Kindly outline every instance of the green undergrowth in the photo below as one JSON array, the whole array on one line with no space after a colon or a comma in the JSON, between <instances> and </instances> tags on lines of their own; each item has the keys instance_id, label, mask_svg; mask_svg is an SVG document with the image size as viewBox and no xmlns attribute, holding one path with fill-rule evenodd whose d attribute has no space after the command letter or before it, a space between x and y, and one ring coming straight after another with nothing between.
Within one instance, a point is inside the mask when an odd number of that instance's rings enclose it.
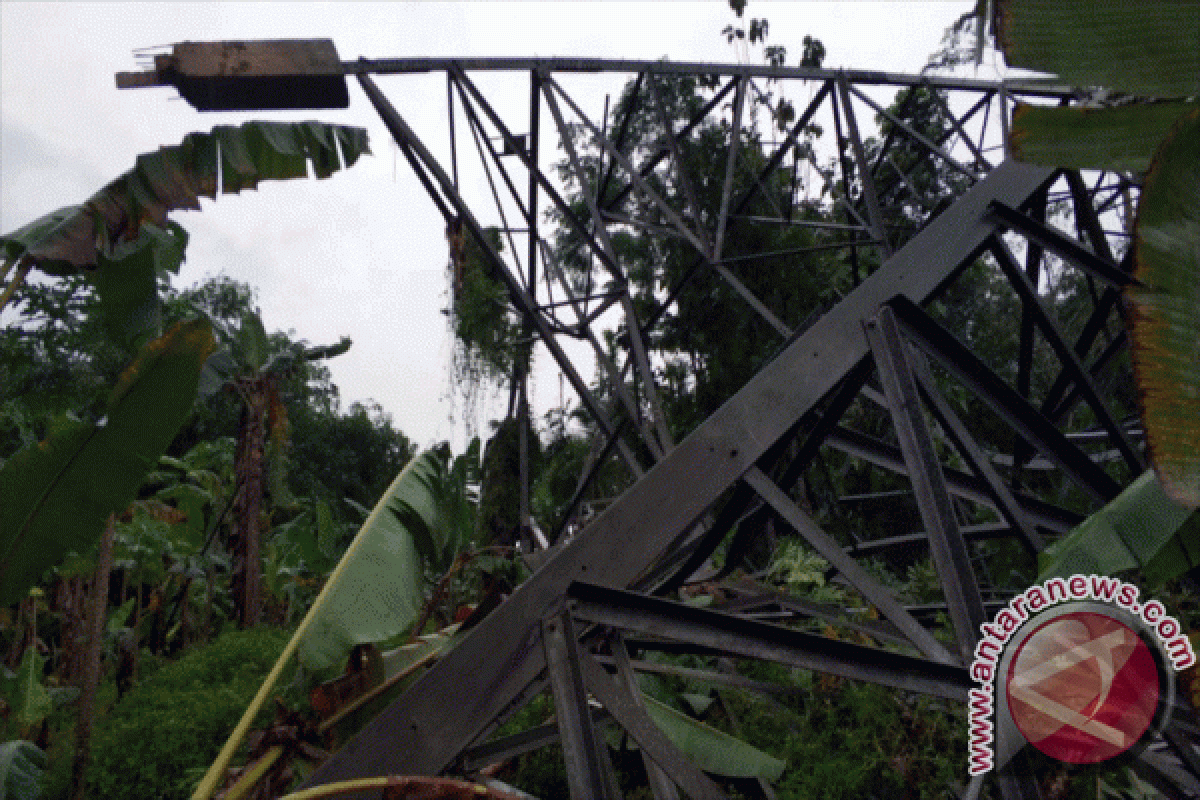
<instances>
[{"instance_id":1,"label":"green undergrowth","mask_svg":"<svg viewBox=\"0 0 1200 800\"><path fill-rule=\"evenodd\" d=\"M89 797L156 798L188 798L198 774L211 762L285 646L291 633L270 627L224 633L209 644L196 648L174 663L162 667L144 679L97 722L93 740L93 753L86 777ZM256 727L269 722L269 710L256 719Z\"/></svg>"}]
</instances>

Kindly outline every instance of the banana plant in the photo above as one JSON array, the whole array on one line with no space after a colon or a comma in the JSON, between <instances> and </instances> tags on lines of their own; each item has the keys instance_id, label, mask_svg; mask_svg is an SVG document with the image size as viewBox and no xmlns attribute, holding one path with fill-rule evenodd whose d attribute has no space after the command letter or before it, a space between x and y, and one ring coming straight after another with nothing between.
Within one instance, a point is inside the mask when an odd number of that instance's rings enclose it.
<instances>
[{"instance_id":1,"label":"banana plant","mask_svg":"<svg viewBox=\"0 0 1200 800\"><path fill-rule=\"evenodd\" d=\"M186 247L187 233L166 215L178 208L199 209L199 197L215 198L219 179L225 193L255 187L260 182L306 176L310 162L317 178L324 178L369 151L365 130L320 124L251 122L238 127L219 126L211 132L189 134L181 144L139 156L135 166L81 204L56 210L0 238L0 311L35 267L51 277L85 273L101 299L101 313L113 338L138 353L111 393L105 415L91 422L65 415L54 424L46 442L28 445L0 468L0 605L14 602L43 572L70 551L86 552L96 540L108 515L123 509L182 423L195 399L200 369L213 349L211 325L206 321L185 322L160 337L159 277L178 268Z\"/></svg>"},{"instance_id":2,"label":"banana plant","mask_svg":"<svg viewBox=\"0 0 1200 800\"><path fill-rule=\"evenodd\" d=\"M1080 108L1017 107L1009 140L1010 150L1018 159L1050 165L1144 173L1132 244L1135 283L1125 291L1131 307L1132 357L1150 453L1164 489L1175 502L1192 509L1200 507L1200 343L1200 180L1200 5L1184 0L1139 4L1108 0L996 0L997 40L1009 65L1052 73L1072 85L1087 87L1091 102Z\"/></svg>"},{"instance_id":3,"label":"banana plant","mask_svg":"<svg viewBox=\"0 0 1200 800\"><path fill-rule=\"evenodd\" d=\"M63 560L70 551L87 552L97 540L109 515L121 511L132 501L149 467L155 465L193 408L200 371L213 348L212 328L205 319L181 323L164 335L146 345L122 375L111 392L102 418L87 421L65 415L57 420L46 440L23 448L0 467L0 604L7 605L19 600L46 570Z\"/></svg>"},{"instance_id":4,"label":"banana plant","mask_svg":"<svg viewBox=\"0 0 1200 800\"><path fill-rule=\"evenodd\" d=\"M116 338L133 342L157 328L160 315L157 282L161 274L178 270L188 241L185 230L166 216L175 209L200 209L199 198L216 199L219 183L223 193L238 193L263 181L306 177L310 162L316 178L327 178L342 166L351 167L369 149L366 130L311 121L295 123L253 121L239 126L216 126L210 133L189 133L181 143L138 156L134 167L105 186L80 205L63 207L0 237L0 281L7 283L0 297L1 311L34 267L49 276L88 275L100 297L106 322Z\"/></svg>"},{"instance_id":5,"label":"banana plant","mask_svg":"<svg viewBox=\"0 0 1200 800\"><path fill-rule=\"evenodd\" d=\"M281 382L308 363L338 356L350 349L351 340L344 337L334 345L311 347L302 342L291 343L279 352L271 353L271 343L257 310L245 313L238 330L223 332L227 344L206 366L202 392L224 387L236 393L242 404L236 450L235 467L236 482L240 489L235 498L230 549L235 561L233 581L235 595L238 599L240 622L245 628L258 624L262 609L261 527L268 476L267 466L268 439L274 458L275 495L286 494L286 484L282 474L286 444L287 416L281 393Z\"/></svg>"},{"instance_id":6,"label":"banana plant","mask_svg":"<svg viewBox=\"0 0 1200 800\"><path fill-rule=\"evenodd\" d=\"M242 718L193 794L193 800L210 799L259 710L266 702L288 663L296 656L309 671L322 671L342 664L354 644L379 643L403 633L414 624L425 600L426 572L413 528L418 524L433 536L436 550L444 550L447 536L438 520L440 503L434 493L438 475L445 469L446 454L429 450L411 459L374 507L293 635Z\"/></svg>"}]
</instances>

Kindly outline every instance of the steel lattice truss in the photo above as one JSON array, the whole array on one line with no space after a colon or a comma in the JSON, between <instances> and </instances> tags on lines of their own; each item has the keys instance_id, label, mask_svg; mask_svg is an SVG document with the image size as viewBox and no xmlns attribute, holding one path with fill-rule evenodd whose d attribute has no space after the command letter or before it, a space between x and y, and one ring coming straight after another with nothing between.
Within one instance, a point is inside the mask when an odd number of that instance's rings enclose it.
<instances>
[{"instance_id":1,"label":"steel lattice truss","mask_svg":"<svg viewBox=\"0 0 1200 800\"><path fill-rule=\"evenodd\" d=\"M564 59L366 59L341 64L358 81L451 230L473 238L535 336L554 358L599 432L593 460L558 531L565 529L599 464L619 458L637 480L598 515L543 556L535 574L309 779L310 786L365 776L461 773L561 740L574 799L618 796L597 719L613 721L641 745L656 798L724 796L653 725L639 699L633 674L641 669L696 673L639 660L638 652L658 649L736 659L762 659L963 702L978 628L1007 599L974 550L976 540L1011 539L1033 554L1113 497L1146 467L1128 388L1112 378L1127 346L1119 292L1130 280L1127 240L1118 217L1138 188L1130 175L1087 176L1005 161L1001 147L1015 102L1071 103L1069 91L1051 86L865 72L735 65ZM676 443L661 406L654 370L656 329L673 300L696 287L701 276L726 283L740 303L713 313L760 316L779 335L779 352L702 424ZM745 583L724 582L725 601L704 609L666 598L682 585L712 577L710 556L753 515L765 515L806 542L881 618L849 622L842 611ZM855 273L855 288L822 313L795 320L751 292L742 276L754 257L724 258L723 247L735 227L793 225L821 228L819 249L844 251ZM922 530L843 542L818 524L819 509L797 499L796 484L824 455L835 452L910 482ZM1019 300L1020 346L1014 380L999 373L934 314L969 266L985 264ZM806 99L774 142L760 136L754 159L728 146L719 202L702 210L679 157L681 148L703 123L720 118L734 132L752 128L747 99L769 90L769 84ZM565 88L581 74L629 87L635 103L661 110L666 81L692 75L713 86L702 109L677 129L662 112L666 136L652 153L627 147L625 124L605 109L587 113ZM637 315L613 230L683 241L695 259L684 279L668 284L654 314ZM451 163L440 163L372 76L441 73L447 80ZM809 221L765 187L806 159L805 131L816 122L838 143L823 199L841 221ZM906 605L864 568L863 560L895 547L927 547L947 603L937 608ZM1140 775L1174 797L1200 791L1194 733L1175 723L1136 762ZM551 208L608 281L581 289L561 275L544 212ZM914 86L929 89L951 124L932 140L876 97ZM1091 289L1085 324L1072 336L1040 288L1051 274L1079 275ZM1005 454L979 444L976 427L938 388L951 382L1008 428L1012 448ZM492 734L511 714L545 690L554 698L557 724L497 740ZM528 104L506 118L480 86L496 71L527 82ZM833 640L763 620L833 619L886 648ZM561 344L567 338L591 342L607 392L593 391ZM885 409L892 429L883 437L853 429L844 420L855 403ZM1004 797L1037 797L1038 787L1019 758L997 774ZM467 198L457 176L472 144L488 180L488 194ZM1050 349L1057 372L1050 389L1036 398L1030 387L1035 346ZM617 313L627 334L616 360L602 346L598 317ZM568 201L552 165L560 146L583 203ZM945 610L955 635L949 646L933 635L931 616ZM963 506L994 509L993 523L963 524ZM683 189L667 197L655 190L651 176L670 173ZM706 681L751 684L733 673L704 671ZM1083 496L1086 510L1064 508L1064 491ZM932 173L955 176L923 196ZM493 248L488 227L499 229L509 246ZM1052 481L1020 480L1030 470L1057 477ZM629 211L634 196L653 218Z\"/></svg>"}]
</instances>

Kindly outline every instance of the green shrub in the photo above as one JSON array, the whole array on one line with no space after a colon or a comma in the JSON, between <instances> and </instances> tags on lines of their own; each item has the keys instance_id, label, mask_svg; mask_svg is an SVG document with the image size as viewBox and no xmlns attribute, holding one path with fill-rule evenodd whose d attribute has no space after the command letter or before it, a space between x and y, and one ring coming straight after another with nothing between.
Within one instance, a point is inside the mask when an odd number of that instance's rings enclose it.
<instances>
[{"instance_id":1,"label":"green shrub","mask_svg":"<svg viewBox=\"0 0 1200 800\"><path fill-rule=\"evenodd\" d=\"M160 669L125 696L97 725L93 740L93 756L87 772L88 795L94 797L155 798L185 798L190 795L197 768L204 768L211 762L285 646L290 633L276 629L260 628L222 634L213 642L190 652L177 662ZM269 722L269 711L264 712L258 724Z\"/></svg>"}]
</instances>

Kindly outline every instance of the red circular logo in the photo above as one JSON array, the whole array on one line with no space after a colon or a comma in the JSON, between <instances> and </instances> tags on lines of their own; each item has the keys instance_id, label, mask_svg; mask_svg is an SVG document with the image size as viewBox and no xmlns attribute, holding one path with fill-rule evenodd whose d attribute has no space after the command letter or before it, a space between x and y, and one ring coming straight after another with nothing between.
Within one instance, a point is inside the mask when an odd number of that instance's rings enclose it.
<instances>
[{"instance_id":1,"label":"red circular logo","mask_svg":"<svg viewBox=\"0 0 1200 800\"><path fill-rule=\"evenodd\" d=\"M1009 710L1014 723L1027 740L1048 756L1070 763L1096 763L1116 756L1134 746L1151 724L1157 710L1161 691L1157 666L1151 650L1132 628L1105 614L1082 611L1061 615L1039 626L1026 638L1011 661L1006 688Z\"/></svg>"}]
</instances>

